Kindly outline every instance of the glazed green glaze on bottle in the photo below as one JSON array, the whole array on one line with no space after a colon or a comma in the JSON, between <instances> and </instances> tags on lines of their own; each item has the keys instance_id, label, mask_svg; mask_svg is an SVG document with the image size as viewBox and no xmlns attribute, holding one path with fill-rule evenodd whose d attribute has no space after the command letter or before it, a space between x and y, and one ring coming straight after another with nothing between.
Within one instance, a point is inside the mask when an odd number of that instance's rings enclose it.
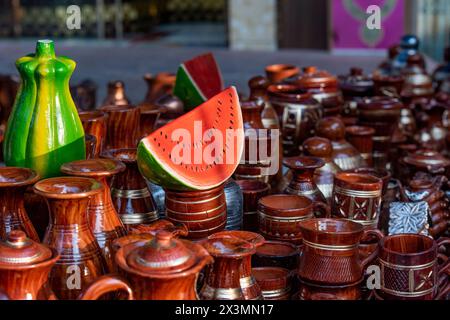
<instances>
[{"instance_id":1,"label":"glazed green glaze on bottle","mask_svg":"<svg viewBox=\"0 0 450 320\"><path fill-rule=\"evenodd\" d=\"M60 168L62 164L76 160L85 159L85 152L84 131L74 103L69 90L69 80L77 64L72 60L62 56L56 57L52 40L38 40L36 48L36 53L20 58L16 61L16 66L21 76L21 84L8 122L4 144L4 159L7 166L27 167L36 170L43 178L61 175Z\"/></svg>"}]
</instances>

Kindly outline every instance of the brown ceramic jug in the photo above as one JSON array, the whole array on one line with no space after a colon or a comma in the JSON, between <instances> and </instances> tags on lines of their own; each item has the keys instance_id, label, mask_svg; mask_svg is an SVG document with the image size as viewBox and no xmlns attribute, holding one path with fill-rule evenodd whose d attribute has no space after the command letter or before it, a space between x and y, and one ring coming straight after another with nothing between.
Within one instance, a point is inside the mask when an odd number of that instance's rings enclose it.
<instances>
[{"instance_id":1,"label":"brown ceramic jug","mask_svg":"<svg viewBox=\"0 0 450 320\"><path fill-rule=\"evenodd\" d=\"M255 253L255 246L251 243L236 237L223 236L221 237L213 237L200 242L214 259L214 263L207 268L204 284L199 294L201 299L208 300L244 300L244 294L241 288L240 276L245 257L249 257Z\"/></svg>"},{"instance_id":2,"label":"brown ceramic jug","mask_svg":"<svg viewBox=\"0 0 450 320\"><path fill-rule=\"evenodd\" d=\"M125 171L119 173L114 176L111 182L111 193L113 204L126 228L130 226L156 221L159 217L155 204L147 185L137 166L136 157L136 148L130 148L128 149L115 149L107 150L102 154L102 158L113 159L123 162L126 166Z\"/></svg>"},{"instance_id":3,"label":"brown ceramic jug","mask_svg":"<svg viewBox=\"0 0 450 320\"><path fill-rule=\"evenodd\" d=\"M128 105L131 103L130 102L126 96L125 91L125 86L123 82L121 81L112 81L108 83L107 90L107 96L104 100L102 104L104 106L117 106Z\"/></svg>"},{"instance_id":4,"label":"brown ceramic jug","mask_svg":"<svg viewBox=\"0 0 450 320\"><path fill-rule=\"evenodd\" d=\"M139 300L197 300L196 285L197 278L201 270L208 264L212 262L212 258L208 253L201 245L185 240L176 239L174 233L162 230L157 232L152 240L143 240L133 241L122 246L117 252L115 260L121 273L127 278L133 290L135 298Z\"/></svg>"},{"instance_id":5,"label":"brown ceramic jug","mask_svg":"<svg viewBox=\"0 0 450 320\"><path fill-rule=\"evenodd\" d=\"M69 175L92 178L97 180L103 187L103 191L94 196L90 201L88 209L88 213L89 225L101 249L108 268L108 272L113 272L113 259L111 246L113 241L118 238L125 236L126 232L122 222L112 202L110 190L107 179L125 170L125 165L117 160L105 159L94 159L90 160L83 160L72 162L65 164L61 167L61 172Z\"/></svg>"},{"instance_id":6,"label":"brown ceramic jug","mask_svg":"<svg viewBox=\"0 0 450 320\"><path fill-rule=\"evenodd\" d=\"M333 148L332 159L342 170L351 170L365 165L364 160L359 151L346 140L345 139L345 126L340 118L336 117L327 117L318 121L316 127L316 132L318 136L326 138L330 140Z\"/></svg>"},{"instance_id":7,"label":"brown ceramic jug","mask_svg":"<svg viewBox=\"0 0 450 320\"><path fill-rule=\"evenodd\" d=\"M319 137L313 137L306 139L302 146L303 152L305 155L310 156L321 158L325 163L323 167L317 168L314 172L314 179L316 184L320 190L327 200L330 205L331 203L332 193L334 182L334 176L342 170L333 162L332 156L333 152L331 141L327 139Z\"/></svg>"},{"instance_id":8,"label":"brown ceramic jug","mask_svg":"<svg viewBox=\"0 0 450 320\"><path fill-rule=\"evenodd\" d=\"M25 190L39 180L39 176L32 170L27 168L9 167L0 167L0 239L6 239L8 233L9 233L13 230L22 230L31 239L35 241L39 241L39 238L29 218L24 206L24 196Z\"/></svg>"},{"instance_id":9,"label":"brown ceramic jug","mask_svg":"<svg viewBox=\"0 0 450 320\"><path fill-rule=\"evenodd\" d=\"M152 103L156 101L163 96L167 94L171 94L173 90L175 83L176 79L176 75L171 73L165 72L161 72L154 75L148 73L144 75L144 79L147 84L147 92L144 101L147 102Z\"/></svg>"},{"instance_id":10,"label":"brown ceramic jug","mask_svg":"<svg viewBox=\"0 0 450 320\"><path fill-rule=\"evenodd\" d=\"M106 264L99 246L89 225L88 214L88 207L90 199L103 191L103 186L94 179L79 177L60 177L42 180L34 185L34 191L46 199L50 212L50 222L44 238L43 243L57 250L60 256L50 274L50 285L56 296L60 299L76 299L88 285L100 276L106 273Z\"/></svg>"},{"instance_id":11,"label":"brown ceramic jug","mask_svg":"<svg viewBox=\"0 0 450 320\"><path fill-rule=\"evenodd\" d=\"M22 231L15 230L9 233L8 237L5 242L0 242L0 292L4 291L10 300L54 300L56 298L48 284L48 278L52 271L52 268L57 268L56 264L60 258L57 250L35 242L27 237ZM127 283L117 276L104 276L96 279L76 298L84 300L92 300L97 299L106 293L118 290L125 291L128 295L128 299L133 299L133 295Z\"/></svg>"},{"instance_id":12,"label":"brown ceramic jug","mask_svg":"<svg viewBox=\"0 0 450 320\"><path fill-rule=\"evenodd\" d=\"M243 294L245 300L259 300L263 298L261 290L253 275L252 270L252 256L245 256L242 262L240 272L240 283ZM209 236L209 239L212 239L216 237L233 237L238 238L251 243L257 248L264 244L265 240L262 236L256 233L245 231L225 231L223 232L219 232Z\"/></svg>"}]
</instances>

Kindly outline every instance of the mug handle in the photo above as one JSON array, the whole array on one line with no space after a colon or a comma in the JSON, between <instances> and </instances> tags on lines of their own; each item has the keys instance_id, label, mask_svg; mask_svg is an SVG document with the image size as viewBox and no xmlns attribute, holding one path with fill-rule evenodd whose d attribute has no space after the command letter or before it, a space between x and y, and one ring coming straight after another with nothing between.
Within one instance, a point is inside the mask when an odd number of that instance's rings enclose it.
<instances>
[{"instance_id":1,"label":"mug handle","mask_svg":"<svg viewBox=\"0 0 450 320\"><path fill-rule=\"evenodd\" d=\"M314 212L318 212L322 213L318 216L316 217L321 218L331 218L331 210L330 206L320 201L317 201L313 203L314 208Z\"/></svg>"},{"instance_id":2,"label":"mug handle","mask_svg":"<svg viewBox=\"0 0 450 320\"><path fill-rule=\"evenodd\" d=\"M132 290L125 280L121 277L117 275L105 275L100 277L88 286L79 296L78 300L96 300L106 293L112 292L117 290L121 290L126 291L128 296L128 300L134 300L134 298Z\"/></svg>"},{"instance_id":3,"label":"mug handle","mask_svg":"<svg viewBox=\"0 0 450 320\"><path fill-rule=\"evenodd\" d=\"M377 250L375 250L361 262L361 266L363 270L365 270L367 265L371 262L377 257L379 249L378 245L376 249ZM364 230L363 237L370 235L371 235L375 236L378 240L379 242L384 236L384 235L380 230L374 229L370 229L372 230Z\"/></svg>"},{"instance_id":4,"label":"mug handle","mask_svg":"<svg viewBox=\"0 0 450 320\"><path fill-rule=\"evenodd\" d=\"M435 300L441 300L445 298L450 292L450 285L449 281L450 271L449 266L450 268L450 263L449 259L446 255L438 253L438 261L442 259L443 262L439 264L439 270L437 275L437 279L438 283L437 284L438 292L435 298Z\"/></svg>"}]
</instances>

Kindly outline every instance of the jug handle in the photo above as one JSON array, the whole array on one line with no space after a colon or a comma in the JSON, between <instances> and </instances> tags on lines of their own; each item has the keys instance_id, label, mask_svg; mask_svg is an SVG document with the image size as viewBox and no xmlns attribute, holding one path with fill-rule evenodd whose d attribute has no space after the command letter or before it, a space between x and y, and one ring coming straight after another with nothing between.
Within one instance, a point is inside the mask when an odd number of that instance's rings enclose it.
<instances>
[{"instance_id":1,"label":"jug handle","mask_svg":"<svg viewBox=\"0 0 450 320\"><path fill-rule=\"evenodd\" d=\"M371 262L377 257L379 248L377 246L376 250L375 250L361 262L361 266L363 270L365 270L367 265ZM363 234L363 237L370 235L374 235L378 240L378 241L382 239L384 236L384 234L380 231L376 229L371 229L373 230L365 230Z\"/></svg>"},{"instance_id":2,"label":"jug handle","mask_svg":"<svg viewBox=\"0 0 450 320\"><path fill-rule=\"evenodd\" d=\"M330 218L331 218L331 210L330 206L320 201L316 201L315 203L314 201L314 211L317 211L321 212L321 215L317 217Z\"/></svg>"},{"instance_id":3,"label":"jug handle","mask_svg":"<svg viewBox=\"0 0 450 320\"><path fill-rule=\"evenodd\" d=\"M134 300L134 298L132 290L125 280L121 276L109 274L100 277L88 286L79 296L78 300L97 300L101 296L107 293L112 292L118 290L122 290L127 292L128 296L128 300Z\"/></svg>"}]
</instances>

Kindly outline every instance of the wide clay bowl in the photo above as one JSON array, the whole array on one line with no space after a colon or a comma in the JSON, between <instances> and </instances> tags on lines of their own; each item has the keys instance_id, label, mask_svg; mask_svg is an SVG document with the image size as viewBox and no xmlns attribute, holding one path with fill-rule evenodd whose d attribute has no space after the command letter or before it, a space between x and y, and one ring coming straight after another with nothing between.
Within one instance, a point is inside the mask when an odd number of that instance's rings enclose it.
<instances>
[{"instance_id":1,"label":"wide clay bowl","mask_svg":"<svg viewBox=\"0 0 450 320\"><path fill-rule=\"evenodd\" d=\"M39 177L37 173L32 170L27 168L13 167L0 167L0 187L15 187L31 185L38 181Z\"/></svg>"},{"instance_id":2,"label":"wide clay bowl","mask_svg":"<svg viewBox=\"0 0 450 320\"><path fill-rule=\"evenodd\" d=\"M299 223L299 226L304 239L310 242L321 244L334 246L341 245L356 245L359 241L364 231L364 226L351 220L343 219L314 218L312 219L305 220Z\"/></svg>"},{"instance_id":3,"label":"wide clay bowl","mask_svg":"<svg viewBox=\"0 0 450 320\"><path fill-rule=\"evenodd\" d=\"M51 178L39 181L33 186L35 193L46 198L63 199L73 199L89 197L95 195L103 190L103 186L97 181L91 178L77 177L57 177L55 178Z\"/></svg>"},{"instance_id":4,"label":"wide clay bowl","mask_svg":"<svg viewBox=\"0 0 450 320\"><path fill-rule=\"evenodd\" d=\"M295 157L285 158L283 161L283 165L284 165L289 168L294 170L299 169L314 169L319 168L325 165L325 163L323 159L317 157L303 156L297 156L299 157Z\"/></svg>"},{"instance_id":5,"label":"wide clay bowl","mask_svg":"<svg viewBox=\"0 0 450 320\"><path fill-rule=\"evenodd\" d=\"M137 154L137 149L135 148L123 148L119 149L109 149L104 151L101 156L104 158L112 159L116 159L122 162L127 163L132 163L136 162Z\"/></svg>"},{"instance_id":6,"label":"wide clay bowl","mask_svg":"<svg viewBox=\"0 0 450 320\"><path fill-rule=\"evenodd\" d=\"M61 165L61 172L71 175L90 177L96 177L109 176L114 175L125 170L126 169L125 165L121 162L117 160L109 159L90 159L86 160L81 160L68 163Z\"/></svg>"}]
</instances>

